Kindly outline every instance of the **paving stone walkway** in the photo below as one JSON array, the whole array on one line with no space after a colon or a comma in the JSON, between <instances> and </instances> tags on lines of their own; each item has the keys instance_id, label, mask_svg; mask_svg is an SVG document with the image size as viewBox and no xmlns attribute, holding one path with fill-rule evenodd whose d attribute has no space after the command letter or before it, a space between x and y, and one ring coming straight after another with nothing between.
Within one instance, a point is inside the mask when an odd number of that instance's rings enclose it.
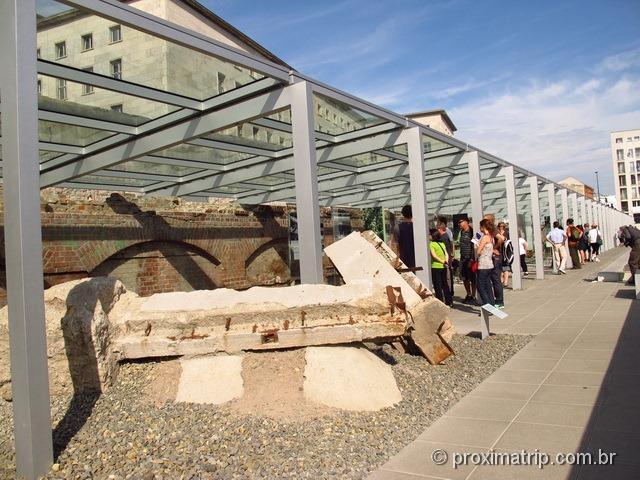
<instances>
[{"instance_id":1,"label":"paving stone walkway","mask_svg":"<svg viewBox=\"0 0 640 480\"><path fill-rule=\"evenodd\" d=\"M543 282L527 278L522 291L508 291L506 297L507 320L492 320L491 333L535 334L536 338L382 467L370 476L370 480L465 479L639 479L640 472L640 300L635 300L635 290L620 283L591 283L598 271L621 271L628 257L628 249L618 248L603 254L601 262L587 265L581 270L568 271L566 276L549 275ZM463 465L453 468L453 457L468 454L482 462L481 454L517 454L509 458L518 461L523 450L535 456L536 450L549 455L549 462L555 462L557 453L591 453L593 461L615 452L614 466L538 465ZM457 330L463 333L479 330L479 316L465 309L451 312ZM447 460L443 465L435 465L431 454L439 448L446 452Z\"/></svg>"}]
</instances>

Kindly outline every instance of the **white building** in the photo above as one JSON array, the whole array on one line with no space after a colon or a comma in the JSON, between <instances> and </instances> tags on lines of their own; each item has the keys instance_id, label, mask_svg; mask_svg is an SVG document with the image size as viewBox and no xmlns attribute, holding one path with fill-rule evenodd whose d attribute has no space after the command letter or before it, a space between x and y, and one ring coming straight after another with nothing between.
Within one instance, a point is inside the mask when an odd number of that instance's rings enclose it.
<instances>
[{"instance_id":1,"label":"white building","mask_svg":"<svg viewBox=\"0 0 640 480\"><path fill-rule=\"evenodd\" d=\"M611 142L612 162L614 174L616 192L616 196L621 210L634 216L636 223L640 223L640 129L611 132Z\"/></svg>"}]
</instances>

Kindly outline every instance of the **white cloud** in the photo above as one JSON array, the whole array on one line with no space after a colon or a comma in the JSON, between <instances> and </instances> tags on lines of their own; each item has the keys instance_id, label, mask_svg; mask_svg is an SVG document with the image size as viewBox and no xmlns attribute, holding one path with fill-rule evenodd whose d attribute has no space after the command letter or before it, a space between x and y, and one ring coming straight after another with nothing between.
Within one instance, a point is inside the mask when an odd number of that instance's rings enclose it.
<instances>
[{"instance_id":1,"label":"white cloud","mask_svg":"<svg viewBox=\"0 0 640 480\"><path fill-rule=\"evenodd\" d=\"M450 113L459 130L459 137L478 147L491 152L523 167L555 180L571 175L591 184L595 183L594 171L599 170L602 193L611 192L613 188L613 173L610 150L610 132L640 127L640 79L636 76L610 78L603 76L580 81L572 80L550 83L532 82L513 91L492 96L452 109Z\"/></svg>"},{"instance_id":2,"label":"white cloud","mask_svg":"<svg viewBox=\"0 0 640 480\"><path fill-rule=\"evenodd\" d=\"M612 55L605 58L598 64L597 69L599 71L619 72L640 66L640 48L636 48L631 50Z\"/></svg>"}]
</instances>

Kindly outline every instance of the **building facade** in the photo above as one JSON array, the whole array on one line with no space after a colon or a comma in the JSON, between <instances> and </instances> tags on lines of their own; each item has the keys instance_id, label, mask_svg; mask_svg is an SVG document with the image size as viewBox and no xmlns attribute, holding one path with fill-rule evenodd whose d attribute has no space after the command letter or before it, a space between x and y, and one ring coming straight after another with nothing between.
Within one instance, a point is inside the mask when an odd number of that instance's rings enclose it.
<instances>
[{"instance_id":1,"label":"building facade","mask_svg":"<svg viewBox=\"0 0 640 480\"><path fill-rule=\"evenodd\" d=\"M611 132L611 141L612 163L614 175L616 194L620 210L633 216L636 223L640 223L640 129Z\"/></svg>"},{"instance_id":2,"label":"building facade","mask_svg":"<svg viewBox=\"0 0 640 480\"><path fill-rule=\"evenodd\" d=\"M594 188L587 185L574 177L570 176L558 182L559 184L564 186L571 190L575 191L587 197L593 199L594 197Z\"/></svg>"}]
</instances>

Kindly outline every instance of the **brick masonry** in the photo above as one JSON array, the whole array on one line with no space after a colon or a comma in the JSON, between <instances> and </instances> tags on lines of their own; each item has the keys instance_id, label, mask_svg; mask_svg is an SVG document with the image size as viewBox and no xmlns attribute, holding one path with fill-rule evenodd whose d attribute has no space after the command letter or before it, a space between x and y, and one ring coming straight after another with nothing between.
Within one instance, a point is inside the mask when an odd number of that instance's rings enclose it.
<instances>
[{"instance_id":1,"label":"brick masonry","mask_svg":"<svg viewBox=\"0 0 640 480\"><path fill-rule=\"evenodd\" d=\"M138 195L53 188L41 191L41 217L43 237L43 263L45 288L77 278L108 275L118 278L130 289L144 296L160 292L220 288L244 289L256 285L288 284L297 274L297 265L291 265L289 249L289 215L292 208L286 205L245 207L228 200L219 200L208 203L188 202L172 197L142 197ZM331 244L334 235L331 210L322 208L321 212L324 245ZM3 247L0 254L0 306L6 303L4 253ZM363 228L362 216L358 210L349 210L351 228L358 231ZM340 283L335 271L325 256L325 275L330 283Z\"/></svg>"}]
</instances>

